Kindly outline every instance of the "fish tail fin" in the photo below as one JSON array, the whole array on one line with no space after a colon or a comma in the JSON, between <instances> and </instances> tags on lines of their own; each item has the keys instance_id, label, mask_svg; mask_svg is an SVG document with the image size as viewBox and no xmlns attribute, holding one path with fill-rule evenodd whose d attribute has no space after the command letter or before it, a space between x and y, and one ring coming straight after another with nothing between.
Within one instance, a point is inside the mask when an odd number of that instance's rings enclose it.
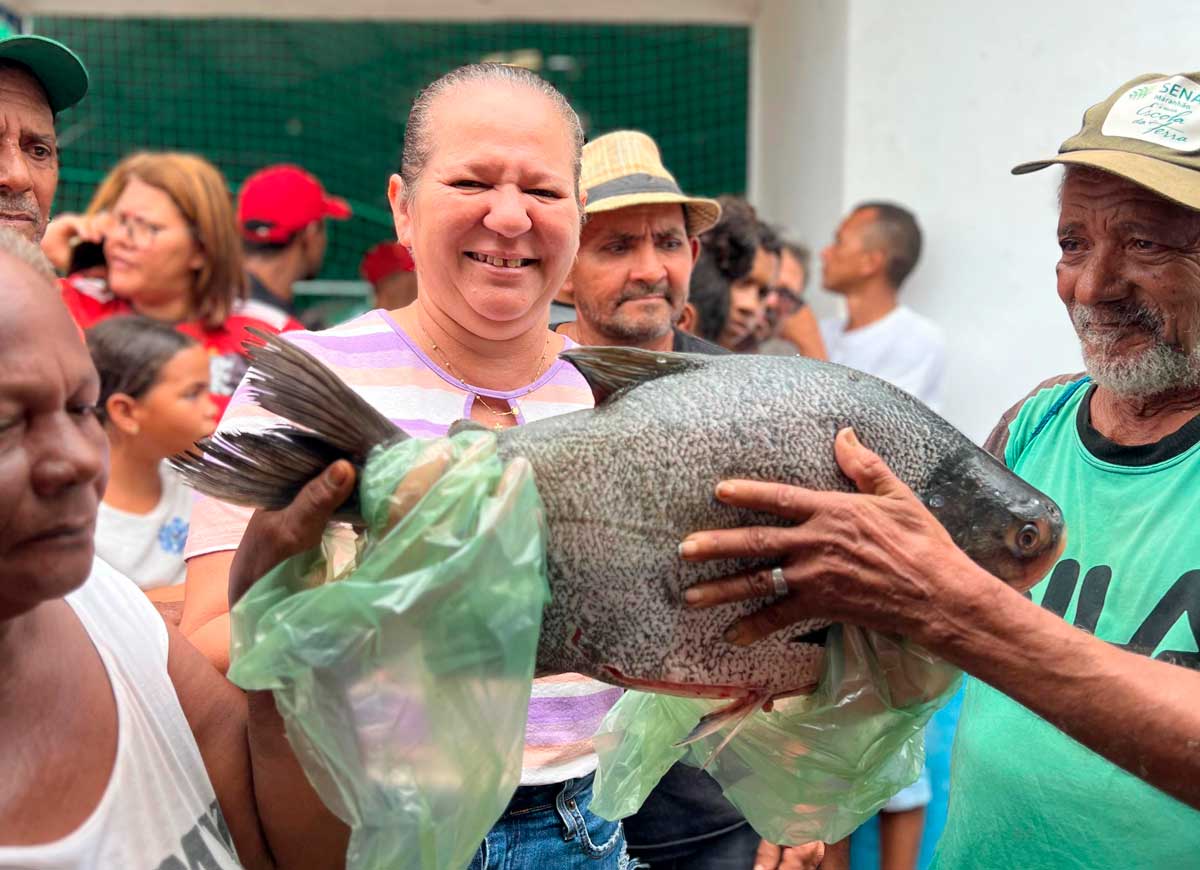
<instances>
[{"instance_id":1,"label":"fish tail fin","mask_svg":"<svg viewBox=\"0 0 1200 870\"><path fill-rule=\"evenodd\" d=\"M316 434L359 464L363 463L371 449L382 443L393 442L407 437L403 432L362 398L323 363L307 351L282 337L251 328L248 331L262 344L246 343L251 365L247 379L260 406Z\"/></svg>"},{"instance_id":2,"label":"fish tail fin","mask_svg":"<svg viewBox=\"0 0 1200 870\"><path fill-rule=\"evenodd\" d=\"M330 369L304 349L280 337L253 328L247 329L258 342L245 344L252 365L246 377L259 406L295 425L295 429L284 424L267 430L220 432L197 443L198 455L185 454L172 458L171 464L193 488L208 495L242 506L278 509L289 505L299 491L334 461L345 458L361 471L372 448L407 438L402 431L360 397ZM361 521L356 491L336 513L338 520Z\"/></svg>"},{"instance_id":3,"label":"fish tail fin","mask_svg":"<svg viewBox=\"0 0 1200 870\"><path fill-rule=\"evenodd\" d=\"M706 759L701 769L706 769L727 746L756 712L770 700L770 693L758 692L745 697L736 699L729 704L711 712L703 717L686 737L675 744L676 747L689 745L711 735L732 724L730 731Z\"/></svg>"},{"instance_id":4,"label":"fish tail fin","mask_svg":"<svg viewBox=\"0 0 1200 870\"><path fill-rule=\"evenodd\" d=\"M170 459L170 464L192 488L207 495L241 506L274 510L286 507L306 484L336 460L350 457L323 438L295 429L276 428L260 432L240 432L218 433L198 443L201 455L181 454ZM335 514L335 519L362 524L362 520L356 488ZM361 471L361 463L355 463L356 471Z\"/></svg>"}]
</instances>

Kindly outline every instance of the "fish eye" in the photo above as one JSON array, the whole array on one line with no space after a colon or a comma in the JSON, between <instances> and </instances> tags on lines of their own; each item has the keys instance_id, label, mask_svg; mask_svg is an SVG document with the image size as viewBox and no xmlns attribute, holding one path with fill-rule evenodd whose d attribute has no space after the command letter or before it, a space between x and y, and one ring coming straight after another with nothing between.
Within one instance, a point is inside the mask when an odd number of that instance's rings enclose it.
<instances>
[{"instance_id":1,"label":"fish eye","mask_svg":"<svg viewBox=\"0 0 1200 870\"><path fill-rule=\"evenodd\" d=\"M1016 538L1017 546L1024 552L1032 551L1038 546L1041 536L1039 527L1034 523L1026 523L1018 532Z\"/></svg>"}]
</instances>

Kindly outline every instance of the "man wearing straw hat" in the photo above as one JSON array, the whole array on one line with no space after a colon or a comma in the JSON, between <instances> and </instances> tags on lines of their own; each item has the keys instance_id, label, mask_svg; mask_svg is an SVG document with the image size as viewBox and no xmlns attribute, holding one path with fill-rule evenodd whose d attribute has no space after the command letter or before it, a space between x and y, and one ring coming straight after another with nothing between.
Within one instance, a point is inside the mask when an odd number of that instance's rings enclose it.
<instances>
[{"instance_id":1,"label":"man wearing straw hat","mask_svg":"<svg viewBox=\"0 0 1200 870\"><path fill-rule=\"evenodd\" d=\"M585 223L577 261L558 299L573 299L577 320L560 325L559 330L584 345L619 345L658 351L726 353L722 348L677 328L684 309L693 266L700 249L699 235L717 222L721 208L715 200L687 196L664 166L656 143L647 133L618 130L599 137L583 148L580 185L587 195ZM629 853L654 868L701 870L750 870L751 866L800 870L819 861L822 844L783 850L765 843L756 861L760 838L722 794L720 787L706 772L679 763L669 771L636 815L625 820Z\"/></svg>"},{"instance_id":2,"label":"man wearing straw hat","mask_svg":"<svg viewBox=\"0 0 1200 870\"><path fill-rule=\"evenodd\" d=\"M700 249L699 234L715 224L721 212L717 201L685 195L663 164L657 145L649 135L636 131L615 131L595 139L583 148L581 184L587 195L585 224L577 260L559 298L574 300L576 322L565 324L558 330L584 345L621 345L659 351L720 352L717 347L676 327L684 310L692 268Z\"/></svg>"}]
</instances>

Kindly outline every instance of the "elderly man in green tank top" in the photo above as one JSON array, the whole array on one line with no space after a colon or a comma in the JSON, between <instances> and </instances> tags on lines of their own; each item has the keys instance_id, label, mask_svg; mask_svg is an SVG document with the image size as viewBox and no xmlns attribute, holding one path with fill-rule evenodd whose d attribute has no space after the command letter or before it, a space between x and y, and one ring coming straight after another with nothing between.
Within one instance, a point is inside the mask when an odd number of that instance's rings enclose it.
<instances>
[{"instance_id":1,"label":"elderly man in green tank top","mask_svg":"<svg viewBox=\"0 0 1200 870\"><path fill-rule=\"evenodd\" d=\"M1087 111L1080 132L1064 142L1056 156L1015 167L1018 174L1064 164L1059 225L1058 291L1079 337L1088 373L1047 379L1004 417L988 441L994 455L1061 505L1070 531L1065 551L1049 575L1024 597L969 562L906 487L847 429L836 439L839 462L867 496L813 492L775 484L727 481L716 493L725 501L794 517L799 525L777 530L697 533L682 544L684 558L757 556L780 564L792 594L729 630L731 642L746 643L802 615L820 614L908 636L971 674L954 752L949 818L934 864L939 868L1175 868L1196 866L1200 845L1200 541L1195 531L1196 493L1200 492L1200 73L1139 76ZM688 591L696 606L772 594L770 569Z\"/></svg>"}]
</instances>

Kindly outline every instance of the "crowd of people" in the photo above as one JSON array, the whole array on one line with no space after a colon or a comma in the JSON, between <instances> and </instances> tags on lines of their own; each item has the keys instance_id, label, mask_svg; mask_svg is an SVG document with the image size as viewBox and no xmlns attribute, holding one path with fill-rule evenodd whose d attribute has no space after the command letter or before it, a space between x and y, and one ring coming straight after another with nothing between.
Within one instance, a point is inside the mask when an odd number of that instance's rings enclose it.
<instances>
[{"instance_id":1,"label":"crowd of people","mask_svg":"<svg viewBox=\"0 0 1200 870\"><path fill-rule=\"evenodd\" d=\"M282 511L250 511L189 492L165 461L213 432L254 431L276 422L245 383L247 329L286 334L413 437L440 437L462 418L499 430L594 405L588 382L559 352L582 344L706 354L793 354L874 373L939 409L946 361L940 329L902 302L902 289L921 257L922 233L910 210L882 199L853 206L819 254L821 285L844 302L842 315L818 320L805 298L814 258L740 197L705 198L683 192L650 135L622 129L586 141L575 109L548 82L522 68L480 63L450 71L421 90L408 115L400 170L386 184L397 236L363 253L362 276L374 286L374 307L344 323L320 324L295 307L294 284L318 275L327 249L327 221L349 219L351 207L298 165L265 166L232 195L219 169L197 154L140 151L118 162L82 213L49 217L59 172L55 116L86 96L87 70L69 48L36 36L0 38L0 275L9 313L0 330L0 770L0 867L340 867L349 832L304 779L269 693L241 691L228 682L231 604L282 559L314 546L356 481L348 463L336 462ZM957 746L951 809L938 867L1104 867L1115 854L1134 867L1184 867L1195 853L1200 774L1194 690L1200 689L1200 569L1186 531L1188 495L1200 468L1200 359L1195 319L1200 291L1200 157L1135 124L1121 100L1200 99L1197 74L1139 77L1093 108L1057 155L1013 171L1063 164L1058 290L1079 335L1088 374L1051 378L1004 416L986 445L997 459L1059 501L1070 529L1070 547L1048 578L1026 598L976 566L881 461L845 429L831 447L859 494L813 492L773 481L725 481L716 498L795 521L772 529L699 531L680 544L681 559L752 557L774 568L689 589L687 606L778 598L729 630L729 643L748 643L813 613L908 637L972 675ZM763 842L703 770L676 764L633 817L613 823L590 812L596 729L622 690L573 673L534 681L519 788L470 866L732 870L849 866L846 844ZM914 867L928 783L923 777L884 807L884 868Z\"/></svg>"}]
</instances>

